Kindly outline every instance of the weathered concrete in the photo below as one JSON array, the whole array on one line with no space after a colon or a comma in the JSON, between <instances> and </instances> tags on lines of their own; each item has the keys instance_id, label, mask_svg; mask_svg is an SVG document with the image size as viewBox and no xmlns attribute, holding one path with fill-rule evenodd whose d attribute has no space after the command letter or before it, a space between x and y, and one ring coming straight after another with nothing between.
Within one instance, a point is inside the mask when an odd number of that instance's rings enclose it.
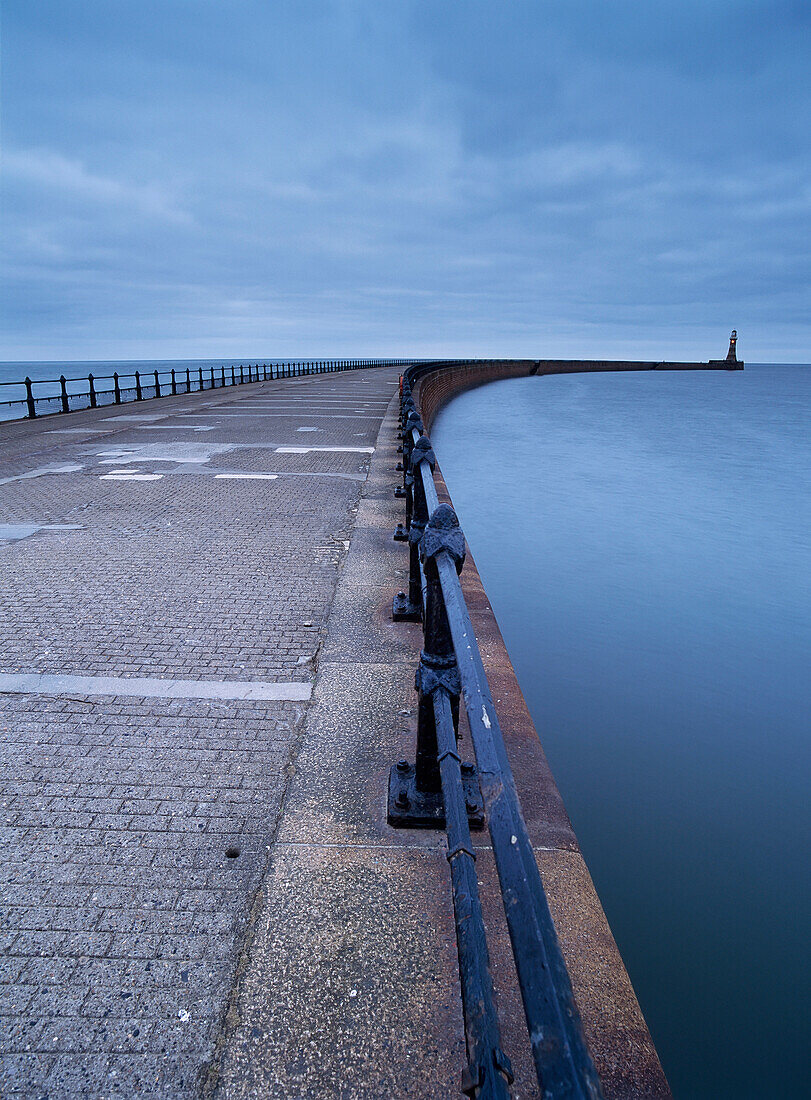
<instances>
[{"instance_id":1,"label":"weathered concrete","mask_svg":"<svg viewBox=\"0 0 811 1100\"><path fill-rule=\"evenodd\" d=\"M2 426L0 522L27 529L24 537L0 541L3 673L19 686L66 688L57 695L31 690L0 699L0 791L5 817L2 883L4 943L0 1096L426 1097L455 1096L465 1058L445 839L431 832L392 830L385 821L386 776L392 760L413 754L419 625L390 622L391 597L407 576L407 550L390 537L403 509L392 496L397 459L395 370L381 369L274 382L159 401L142 417L106 409ZM666 1084L474 566L468 559L464 584L550 902L607 1097L666 1097ZM517 1072L516 1097L537 1095L487 838L478 836L479 867L506 1045ZM236 696L256 683L302 693L299 700L132 697L120 684L126 680L228 685ZM88 682L116 694L88 693Z\"/></svg>"}]
</instances>

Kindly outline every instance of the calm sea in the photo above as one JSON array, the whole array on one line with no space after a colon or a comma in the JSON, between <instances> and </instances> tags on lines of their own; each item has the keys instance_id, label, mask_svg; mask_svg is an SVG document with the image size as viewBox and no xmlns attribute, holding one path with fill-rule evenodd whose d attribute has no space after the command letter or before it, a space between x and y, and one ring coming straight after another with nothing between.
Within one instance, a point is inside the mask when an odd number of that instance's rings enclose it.
<instances>
[{"instance_id":1,"label":"calm sea","mask_svg":"<svg viewBox=\"0 0 811 1100\"><path fill-rule=\"evenodd\" d=\"M754 365L741 372L606 374L505 380L458 396L438 417L432 435L434 446L533 716L675 1094L681 1100L807 1096L809 937L809 764L811 760L811 367Z\"/></svg>"}]
</instances>

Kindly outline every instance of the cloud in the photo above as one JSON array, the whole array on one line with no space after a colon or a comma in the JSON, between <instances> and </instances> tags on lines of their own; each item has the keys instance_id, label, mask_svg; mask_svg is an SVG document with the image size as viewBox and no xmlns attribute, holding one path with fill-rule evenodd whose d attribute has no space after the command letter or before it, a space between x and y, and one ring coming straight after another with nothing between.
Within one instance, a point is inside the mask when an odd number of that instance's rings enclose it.
<instances>
[{"instance_id":1,"label":"cloud","mask_svg":"<svg viewBox=\"0 0 811 1100\"><path fill-rule=\"evenodd\" d=\"M79 159L71 158L49 149L12 149L3 150L1 167L6 187L21 184L38 188L51 193L51 202L61 199L80 202L90 206L102 205L116 207L150 217L182 224L189 224L192 219L188 213L178 208L172 199L154 184L135 184L89 171Z\"/></svg>"},{"instance_id":2,"label":"cloud","mask_svg":"<svg viewBox=\"0 0 811 1100\"><path fill-rule=\"evenodd\" d=\"M808 358L807 155L808 74L796 44L804 25L794 4L726 3L672 7L572 0L568 3L408 0L302 0L297 5L192 0L43 0L37 5L10 4L4 15L4 220L6 357L163 355L433 352L576 355L602 338L597 354L693 355L737 324L744 345L749 321L764 344L757 357Z\"/></svg>"}]
</instances>

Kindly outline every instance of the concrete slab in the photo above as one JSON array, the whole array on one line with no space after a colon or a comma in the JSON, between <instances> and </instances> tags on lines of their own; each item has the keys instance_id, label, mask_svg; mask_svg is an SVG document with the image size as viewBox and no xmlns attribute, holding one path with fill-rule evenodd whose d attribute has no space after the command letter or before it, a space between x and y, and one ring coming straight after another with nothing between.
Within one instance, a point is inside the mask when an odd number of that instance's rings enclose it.
<instances>
[{"instance_id":1,"label":"concrete slab","mask_svg":"<svg viewBox=\"0 0 811 1100\"><path fill-rule=\"evenodd\" d=\"M250 958L228 1012L228 1042L207 1085L215 1098L226 1100L263 1096L303 1100L456 1096L464 1062L460 1003L455 979L456 957L453 918L449 898L447 863L442 852L409 849L382 852L373 849L280 844L259 900L250 942Z\"/></svg>"},{"instance_id":2,"label":"concrete slab","mask_svg":"<svg viewBox=\"0 0 811 1100\"><path fill-rule=\"evenodd\" d=\"M281 843L313 843L331 845L438 846L444 843L443 835L425 830L394 830L386 824L386 794L389 769L399 758L413 754L416 698L413 685L413 665L363 665L348 663L320 665L316 689L279 833Z\"/></svg>"}]
</instances>

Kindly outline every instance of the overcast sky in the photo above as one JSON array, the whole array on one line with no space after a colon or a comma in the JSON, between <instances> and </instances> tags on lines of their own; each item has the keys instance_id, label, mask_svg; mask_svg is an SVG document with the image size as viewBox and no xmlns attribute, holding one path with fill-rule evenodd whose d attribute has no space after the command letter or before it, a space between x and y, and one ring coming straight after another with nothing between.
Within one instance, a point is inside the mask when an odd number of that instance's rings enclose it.
<instances>
[{"instance_id":1,"label":"overcast sky","mask_svg":"<svg viewBox=\"0 0 811 1100\"><path fill-rule=\"evenodd\" d=\"M2 9L3 330L0 359L384 355L700 358L725 355L729 330L738 327L740 355L751 361L809 361L809 39L811 4L784 0L639 0L36 0L3 0Z\"/></svg>"}]
</instances>

